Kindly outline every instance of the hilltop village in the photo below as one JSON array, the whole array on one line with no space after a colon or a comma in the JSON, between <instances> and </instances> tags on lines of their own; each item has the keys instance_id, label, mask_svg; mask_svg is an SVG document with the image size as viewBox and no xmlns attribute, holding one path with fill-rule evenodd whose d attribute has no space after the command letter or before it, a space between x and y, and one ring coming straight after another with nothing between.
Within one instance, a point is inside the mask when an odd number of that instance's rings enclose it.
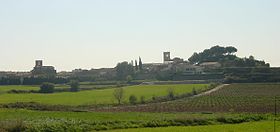
<instances>
[{"instance_id":1,"label":"hilltop village","mask_svg":"<svg viewBox=\"0 0 280 132\"><path fill-rule=\"evenodd\" d=\"M196 80L224 82L224 81L231 82L249 82L276 81L280 79L276 76L279 74L279 68L271 68L267 62L255 60L253 56L242 58L236 56L237 49L230 46L226 47L215 46L198 53L196 52L187 60L177 57L172 58L170 52L163 52L163 59L162 63L143 63L141 59L128 62L126 61L118 63L116 67L112 68L90 69L91 70L80 69L76 69L70 72L57 72L54 66L43 66L43 60L36 60L34 68L29 72L0 72L0 84L27 84L40 83L47 80L59 83L64 83L72 79L76 79L82 81L106 81L119 80L132 82L132 80L153 81L169 81Z\"/></svg>"},{"instance_id":2,"label":"hilltop village","mask_svg":"<svg viewBox=\"0 0 280 132\"><path fill-rule=\"evenodd\" d=\"M143 74L147 74L157 72L172 71L176 72L180 72L187 75L200 74L205 74L205 69L213 69L220 68L221 64L218 62L204 62L198 65L191 64L190 62L184 60L184 59L176 57L172 59L171 58L171 53L169 52L163 52L163 62L161 63L142 63L142 61L140 57L139 56L139 61L135 60L135 61L127 64L130 65L134 67L134 70L139 71ZM58 72L56 71L54 66L44 66L43 64L43 60L37 60L36 59L34 68L29 72L2 72L0 73L0 77L16 76L21 77L45 77L49 78L56 77L60 77L65 78L73 76L80 76L90 74L94 77L101 77L101 78L107 75L115 76L116 72L116 67L114 68L109 68L93 69L89 70L81 69L76 69L70 72ZM140 76L139 79L143 79Z\"/></svg>"}]
</instances>

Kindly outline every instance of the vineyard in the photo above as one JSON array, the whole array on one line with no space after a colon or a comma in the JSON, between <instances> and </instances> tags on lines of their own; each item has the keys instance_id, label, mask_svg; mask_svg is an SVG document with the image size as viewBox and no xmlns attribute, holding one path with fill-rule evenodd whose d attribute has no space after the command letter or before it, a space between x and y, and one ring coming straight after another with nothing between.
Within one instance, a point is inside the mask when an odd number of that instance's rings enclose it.
<instances>
[{"instance_id":1,"label":"vineyard","mask_svg":"<svg viewBox=\"0 0 280 132\"><path fill-rule=\"evenodd\" d=\"M23 90L35 90L39 88L35 86L3 86L0 95L0 131L11 131L15 129L22 131L94 131L107 130L126 131L122 129L129 131L176 131L180 130L185 131L218 131L222 129L227 130L235 127L235 131L250 130L245 128L250 128L257 125L259 126L251 131L272 129L271 122L275 120L279 122L279 117L273 115L276 102L278 114L280 111L280 84L275 83L271 84L266 84L224 84L209 90L210 85L206 84L183 84L161 85L145 85L127 86L123 87L125 91L126 96L124 101L128 101L127 96L133 94L137 97L144 96L150 100L155 96L162 97L166 96L168 88L173 88L176 97L181 94L188 93L189 96L185 96L171 100L156 102L149 102L133 104L111 105L94 105L90 104L82 106L78 106L87 102L94 102L95 100L102 104L110 103L110 99L106 99L112 97L113 88L109 88L92 90L85 90L74 93L70 92L59 92L51 94L27 93L9 93L10 89ZM224 125L226 124L237 124L235 125ZM195 88L197 92L192 91ZM261 122L269 122L264 124ZM62 86L57 88L63 88Z\"/></svg>"},{"instance_id":2,"label":"vineyard","mask_svg":"<svg viewBox=\"0 0 280 132\"><path fill-rule=\"evenodd\" d=\"M122 107L113 110L126 111L139 111L152 112L150 111L157 112L246 112L269 113L274 113L275 103L275 97L277 106L280 106L280 84L231 84L221 89L210 94L198 97L192 98L188 98L174 101L166 103L153 104L149 105L144 105L136 107ZM280 112L280 108L278 108L277 111Z\"/></svg>"}]
</instances>

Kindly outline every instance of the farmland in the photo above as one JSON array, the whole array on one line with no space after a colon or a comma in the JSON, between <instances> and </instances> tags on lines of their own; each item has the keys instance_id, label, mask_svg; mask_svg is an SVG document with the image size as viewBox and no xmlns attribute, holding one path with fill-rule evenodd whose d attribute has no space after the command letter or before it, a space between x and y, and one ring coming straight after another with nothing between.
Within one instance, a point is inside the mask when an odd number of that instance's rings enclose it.
<instances>
[{"instance_id":1,"label":"farmland","mask_svg":"<svg viewBox=\"0 0 280 132\"><path fill-rule=\"evenodd\" d=\"M20 109L0 109L0 129L9 126L10 123L20 126L22 130L35 131L46 131L50 130L55 131L65 131L72 130L79 131L102 130L120 129L129 128L161 127L176 126L186 126L209 125L219 124L234 123L238 123L254 121L271 120L273 115L267 114L229 114L225 113L213 114L189 113L159 113L125 112L105 112L76 112L36 111Z\"/></svg>"},{"instance_id":2,"label":"farmland","mask_svg":"<svg viewBox=\"0 0 280 132\"><path fill-rule=\"evenodd\" d=\"M37 109L35 104L35 109L23 106L21 107L4 107L0 108L0 131L2 124L4 130L15 127L21 126L20 130L33 131L67 131L71 130L80 131L102 130L125 131L146 131L208 131L227 130L241 131L248 130L252 131L259 130L271 130L271 123L274 118L274 97L277 97L276 105L280 106L280 84L274 83L269 84L233 84L227 85L207 94L203 94L200 96L192 96L193 89L197 90L198 94L203 91L210 89L209 84L183 84L161 85L145 85L123 86L125 97L122 105L117 105L112 95L115 88L112 87L84 90L77 92L56 92L51 94L29 93L8 93L11 89L22 90L38 90L39 86L1 86L0 101L1 105L19 102L35 102L44 105L48 105L49 109ZM167 95L167 92L171 87L174 91L175 97L187 93L191 95L184 97L162 102L147 102L143 104L132 105L128 103L128 97L133 94L138 98L144 96L146 100L151 100L155 97L163 97ZM64 89L70 87L65 85L56 86L57 89ZM63 105L57 110L52 108L56 105ZM93 85L87 85L87 88L96 86ZM75 109L66 109L68 106ZM100 106L96 106L93 104L100 104ZM237 124L235 125L224 125L226 124ZM277 116L278 124L280 119Z\"/></svg>"},{"instance_id":3,"label":"farmland","mask_svg":"<svg viewBox=\"0 0 280 132\"><path fill-rule=\"evenodd\" d=\"M108 104L112 104L116 103L113 97L114 87L109 89L88 90L77 92L62 92L50 94L30 93L19 94L9 93L5 93L0 95L0 103L3 104L19 102L35 102L43 104L56 105L69 105L73 106L82 105ZM147 100L151 100L153 97L166 96L169 88L173 89L175 95L185 94L187 93L191 93L194 88L198 91L201 90L206 90L208 85L206 84L182 84L180 85L146 85L128 86L123 88L125 96L124 103L127 103L130 95L135 95L138 99L142 96ZM14 89L21 89L21 90L25 88L29 90L32 89L40 89L34 85L34 87L30 86L26 87L22 86L4 86L2 91L6 91Z\"/></svg>"},{"instance_id":4,"label":"farmland","mask_svg":"<svg viewBox=\"0 0 280 132\"><path fill-rule=\"evenodd\" d=\"M118 130L113 130L109 132L172 132L170 131L183 132L189 131L194 132L215 132L219 131L228 132L258 132L256 131L262 132L266 132L273 131L274 127L273 124L275 123L272 121L267 121L263 122L253 122L240 124L226 125L221 125L203 126L197 126L179 127L173 127L155 128L148 128L136 129ZM276 130L280 130L280 125L278 125L277 125ZM280 122L278 122L276 123L279 124Z\"/></svg>"},{"instance_id":5,"label":"farmland","mask_svg":"<svg viewBox=\"0 0 280 132\"><path fill-rule=\"evenodd\" d=\"M274 112L275 96L277 100L277 104L280 104L280 85L278 84L232 84L222 89L212 93L209 95L196 98L179 101L179 103L181 103L185 104L185 107L189 107L196 108L196 110L206 111L229 112L235 112L233 111L242 112Z\"/></svg>"},{"instance_id":6,"label":"farmland","mask_svg":"<svg viewBox=\"0 0 280 132\"><path fill-rule=\"evenodd\" d=\"M280 103L280 84L232 84L225 87L208 95L206 95L194 98L188 98L177 100L162 104L155 104L136 107L120 107L113 110L126 111L134 111L151 112L149 111L158 112L190 112L249 112L272 113L274 112L275 98L276 96L276 102L279 107ZM280 112L280 109L277 110Z\"/></svg>"},{"instance_id":7,"label":"farmland","mask_svg":"<svg viewBox=\"0 0 280 132\"><path fill-rule=\"evenodd\" d=\"M16 85L8 85L4 86L0 86L0 94L3 94L11 90L26 90L24 91L31 90L39 90L39 86L30 86Z\"/></svg>"},{"instance_id":8,"label":"farmland","mask_svg":"<svg viewBox=\"0 0 280 132\"><path fill-rule=\"evenodd\" d=\"M94 132L98 131L119 132L175 132L180 131L185 132L256 132L269 131L280 132L280 51L280 6L280 0L0 0L0 94L0 132Z\"/></svg>"}]
</instances>

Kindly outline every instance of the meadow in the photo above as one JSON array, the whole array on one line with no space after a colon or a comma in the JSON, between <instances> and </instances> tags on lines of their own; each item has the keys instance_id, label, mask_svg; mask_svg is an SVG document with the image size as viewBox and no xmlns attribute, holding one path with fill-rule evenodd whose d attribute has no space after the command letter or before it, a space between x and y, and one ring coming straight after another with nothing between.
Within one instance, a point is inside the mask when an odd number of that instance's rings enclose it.
<instances>
[{"instance_id":1,"label":"meadow","mask_svg":"<svg viewBox=\"0 0 280 132\"><path fill-rule=\"evenodd\" d=\"M111 104L115 104L116 100L114 99L113 94L114 88L110 88L106 89L98 89L90 90L75 92L61 92L49 94L33 93L2 93L0 96L0 104L14 103L19 102L34 102L43 104L56 105L69 105L73 106L82 105ZM190 93L195 89L198 91L206 90L209 85L207 84L175 84L173 85L145 85L129 86L123 87L124 91L124 95L125 97L123 102L128 104L128 99L130 95L135 95L139 100L142 95L146 101L150 100L154 97L166 96L168 89L173 89L175 95ZM19 89L21 90L25 88L29 90L39 89L39 86L3 86L1 91L6 91L14 89ZM66 87L62 86L60 87Z\"/></svg>"},{"instance_id":2,"label":"meadow","mask_svg":"<svg viewBox=\"0 0 280 132\"><path fill-rule=\"evenodd\" d=\"M29 85L31 86L27 85L3 85L5 86L0 86L0 94L2 94L6 93L11 90L26 90L24 91L31 90L39 90L39 86L33 86Z\"/></svg>"},{"instance_id":3,"label":"meadow","mask_svg":"<svg viewBox=\"0 0 280 132\"><path fill-rule=\"evenodd\" d=\"M238 124L217 125L199 126L191 126L181 127L183 126L175 127L171 127L151 128L131 129L121 130L113 130L109 132L189 132L220 132L218 131L227 132L273 132L274 130L274 122L272 121L262 121L260 122L253 122ZM276 122L276 132L279 131L280 131L280 121Z\"/></svg>"}]
</instances>

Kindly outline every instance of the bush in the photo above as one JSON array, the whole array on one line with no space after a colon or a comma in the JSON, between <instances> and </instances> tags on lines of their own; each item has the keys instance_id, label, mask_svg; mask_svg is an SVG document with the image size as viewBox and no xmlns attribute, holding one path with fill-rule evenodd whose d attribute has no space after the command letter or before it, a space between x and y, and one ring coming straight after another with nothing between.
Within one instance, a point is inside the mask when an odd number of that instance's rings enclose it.
<instances>
[{"instance_id":1,"label":"bush","mask_svg":"<svg viewBox=\"0 0 280 132\"><path fill-rule=\"evenodd\" d=\"M137 97L135 95L131 95L129 98L129 100L130 104L131 104L135 105L137 102Z\"/></svg>"},{"instance_id":2,"label":"bush","mask_svg":"<svg viewBox=\"0 0 280 132\"><path fill-rule=\"evenodd\" d=\"M140 101L143 105L145 102L145 97L143 96L140 97Z\"/></svg>"},{"instance_id":3,"label":"bush","mask_svg":"<svg viewBox=\"0 0 280 132\"><path fill-rule=\"evenodd\" d=\"M158 98L154 95L152 97L153 102L154 101Z\"/></svg>"},{"instance_id":4,"label":"bush","mask_svg":"<svg viewBox=\"0 0 280 132\"><path fill-rule=\"evenodd\" d=\"M169 95L167 95L169 99L174 99L175 97L174 93L174 89L170 88L167 90L168 94Z\"/></svg>"},{"instance_id":5,"label":"bush","mask_svg":"<svg viewBox=\"0 0 280 132\"><path fill-rule=\"evenodd\" d=\"M69 84L70 86L70 90L71 92L75 92L79 91L79 85L80 87L79 82L80 81L75 80L71 80Z\"/></svg>"},{"instance_id":6,"label":"bush","mask_svg":"<svg viewBox=\"0 0 280 132\"><path fill-rule=\"evenodd\" d=\"M219 83L210 83L209 88L212 89L220 85Z\"/></svg>"},{"instance_id":7,"label":"bush","mask_svg":"<svg viewBox=\"0 0 280 132\"><path fill-rule=\"evenodd\" d=\"M195 88L194 87L192 91L193 95L197 95L197 92Z\"/></svg>"},{"instance_id":8,"label":"bush","mask_svg":"<svg viewBox=\"0 0 280 132\"><path fill-rule=\"evenodd\" d=\"M122 100L123 100L124 96L124 92L123 88L117 88L113 91L113 95L116 100L117 100L119 105L120 105Z\"/></svg>"},{"instance_id":9,"label":"bush","mask_svg":"<svg viewBox=\"0 0 280 132\"><path fill-rule=\"evenodd\" d=\"M131 82L133 79L131 75L129 75L126 77L127 83L131 83Z\"/></svg>"},{"instance_id":10,"label":"bush","mask_svg":"<svg viewBox=\"0 0 280 132\"><path fill-rule=\"evenodd\" d=\"M53 93L54 91L54 86L55 88L54 84L46 82L44 83L40 86L40 91L38 92L43 93Z\"/></svg>"}]
</instances>

